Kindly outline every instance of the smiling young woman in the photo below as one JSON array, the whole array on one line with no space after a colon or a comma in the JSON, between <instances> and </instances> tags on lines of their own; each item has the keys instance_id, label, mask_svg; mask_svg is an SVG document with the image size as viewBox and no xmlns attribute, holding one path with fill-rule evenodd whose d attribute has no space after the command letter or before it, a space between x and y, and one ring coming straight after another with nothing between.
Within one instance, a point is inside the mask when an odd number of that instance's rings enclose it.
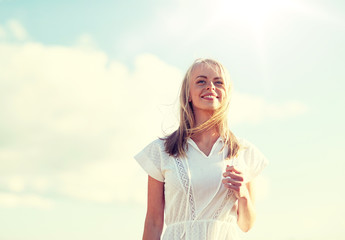
<instances>
[{"instance_id":1,"label":"smiling young woman","mask_svg":"<svg viewBox=\"0 0 345 240\"><path fill-rule=\"evenodd\" d=\"M185 239L192 240L239 240L236 223L245 232L251 228L255 220L254 195L254 179L267 164L267 160L264 156L254 145L243 139L238 138L230 131L227 119L232 88L228 74L222 64L212 59L197 59L188 70L182 83L180 95L180 123L178 129L171 134L161 139L156 139L134 157L148 174L148 202L143 239L160 239L164 223L168 225L162 239L169 240Z\"/></svg>"}]
</instances>

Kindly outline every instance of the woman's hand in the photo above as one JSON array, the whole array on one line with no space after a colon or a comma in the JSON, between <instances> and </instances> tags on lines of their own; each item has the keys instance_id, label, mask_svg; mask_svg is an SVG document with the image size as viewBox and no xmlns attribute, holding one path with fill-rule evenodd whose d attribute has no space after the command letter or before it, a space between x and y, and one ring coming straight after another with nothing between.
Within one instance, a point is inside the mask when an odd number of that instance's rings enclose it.
<instances>
[{"instance_id":1,"label":"woman's hand","mask_svg":"<svg viewBox=\"0 0 345 240\"><path fill-rule=\"evenodd\" d=\"M237 198L249 198L249 194L248 189L244 181L244 175L239 169L234 166L230 166L228 164L226 170L223 174L224 179L222 181L225 187L233 190L236 197Z\"/></svg>"},{"instance_id":2,"label":"woman's hand","mask_svg":"<svg viewBox=\"0 0 345 240\"><path fill-rule=\"evenodd\" d=\"M242 231L247 232L251 229L254 223L256 216L254 205L254 197L253 182L244 183L244 174L237 168L233 166L227 166L226 170L223 174L224 178L222 181L225 187L233 190L234 194L238 200L237 217L238 215L237 221L238 225Z\"/></svg>"}]
</instances>

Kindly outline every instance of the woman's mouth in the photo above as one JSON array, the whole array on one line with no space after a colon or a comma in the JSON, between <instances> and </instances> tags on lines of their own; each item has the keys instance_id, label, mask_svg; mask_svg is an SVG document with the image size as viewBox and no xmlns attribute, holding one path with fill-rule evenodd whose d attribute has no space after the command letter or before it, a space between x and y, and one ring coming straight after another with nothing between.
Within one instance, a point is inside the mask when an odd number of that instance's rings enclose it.
<instances>
[{"instance_id":1,"label":"woman's mouth","mask_svg":"<svg viewBox=\"0 0 345 240\"><path fill-rule=\"evenodd\" d=\"M219 97L215 96L216 95L205 95L201 97L204 99L211 100L212 100Z\"/></svg>"}]
</instances>

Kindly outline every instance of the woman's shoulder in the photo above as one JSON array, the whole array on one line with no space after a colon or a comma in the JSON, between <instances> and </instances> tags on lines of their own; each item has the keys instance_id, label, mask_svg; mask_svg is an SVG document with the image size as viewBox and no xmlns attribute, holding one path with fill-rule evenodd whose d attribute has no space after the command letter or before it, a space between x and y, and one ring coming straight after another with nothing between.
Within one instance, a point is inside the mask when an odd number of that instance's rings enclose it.
<instances>
[{"instance_id":1,"label":"woman's shoulder","mask_svg":"<svg viewBox=\"0 0 345 240\"><path fill-rule=\"evenodd\" d=\"M139 153L134 156L135 159L148 174L149 175L159 181L163 182L164 180L164 174L162 171L167 161L166 160L166 156L164 153L164 141L161 139L155 139L143 148Z\"/></svg>"},{"instance_id":2,"label":"woman's shoulder","mask_svg":"<svg viewBox=\"0 0 345 240\"><path fill-rule=\"evenodd\" d=\"M148 155L157 155L164 156L165 154L165 140L161 138L157 138L148 143L142 150L142 152L146 153Z\"/></svg>"},{"instance_id":3,"label":"woman's shoulder","mask_svg":"<svg viewBox=\"0 0 345 240\"><path fill-rule=\"evenodd\" d=\"M257 157L264 158L264 156L260 149L254 144L250 141L244 138L238 138L237 136L237 139L239 143L240 147L240 152L238 153L241 153L248 157L251 156L251 157L256 156L257 159Z\"/></svg>"},{"instance_id":4,"label":"woman's shoulder","mask_svg":"<svg viewBox=\"0 0 345 240\"><path fill-rule=\"evenodd\" d=\"M256 146L248 140L244 138L240 137L235 136L237 137L236 138L239 144L240 148L240 150L244 151L248 151L253 148L256 148Z\"/></svg>"},{"instance_id":5,"label":"woman's shoulder","mask_svg":"<svg viewBox=\"0 0 345 240\"><path fill-rule=\"evenodd\" d=\"M165 140L162 138L157 138L153 140L148 144L147 144L145 148L150 148L154 147L155 148L161 149L163 148L164 150L164 146Z\"/></svg>"},{"instance_id":6,"label":"woman's shoulder","mask_svg":"<svg viewBox=\"0 0 345 240\"><path fill-rule=\"evenodd\" d=\"M268 163L268 161L264 154L251 142L246 139L242 138L237 138L240 145L240 148L239 157L244 160L245 163L248 168L249 172L249 179L253 179L256 176L265 168Z\"/></svg>"}]
</instances>

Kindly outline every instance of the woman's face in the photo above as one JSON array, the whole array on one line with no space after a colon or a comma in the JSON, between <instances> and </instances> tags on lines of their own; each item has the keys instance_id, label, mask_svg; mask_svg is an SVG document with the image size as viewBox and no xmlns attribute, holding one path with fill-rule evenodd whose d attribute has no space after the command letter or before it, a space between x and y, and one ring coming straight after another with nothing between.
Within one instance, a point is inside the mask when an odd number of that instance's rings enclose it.
<instances>
[{"instance_id":1,"label":"woman's face","mask_svg":"<svg viewBox=\"0 0 345 240\"><path fill-rule=\"evenodd\" d=\"M199 63L201 64L196 65L192 71L190 76L189 89L190 89L189 96L189 100L192 104L194 112L198 111L202 111L213 112L220 107L222 102L225 97L226 93L226 88L224 80L219 67L213 64Z\"/></svg>"}]
</instances>

